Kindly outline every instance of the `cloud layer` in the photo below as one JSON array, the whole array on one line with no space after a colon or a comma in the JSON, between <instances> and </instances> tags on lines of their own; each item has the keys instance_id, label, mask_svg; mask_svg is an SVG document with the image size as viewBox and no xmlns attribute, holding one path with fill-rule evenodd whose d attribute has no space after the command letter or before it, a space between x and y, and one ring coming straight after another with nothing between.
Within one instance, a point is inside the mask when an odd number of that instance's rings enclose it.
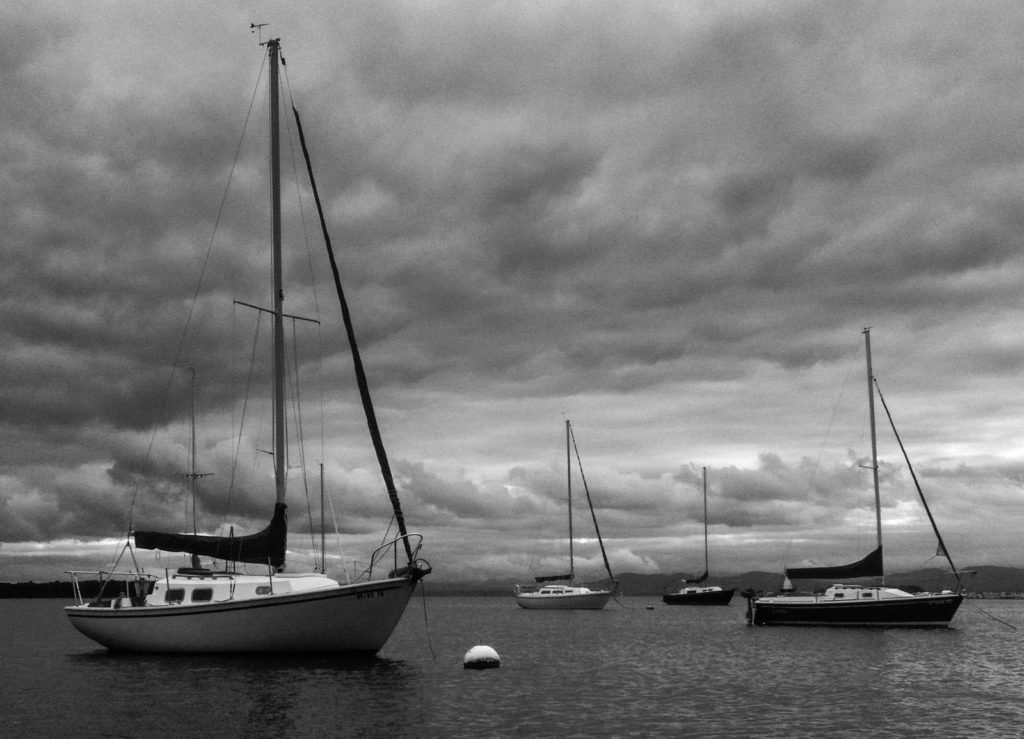
<instances>
[{"instance_id":1,"label":"cloud layer","mask_svg":"<svg viewBox=\"0 0 1024 739\"><path fill-rule=\"evenodd\" d=\"M127 525L189 527L191 508L180 473L188 470L188 365L198 371L201 482L197 504L204 529L257 527L270 515L261 392L243 406L257 316L232 300L266 304L265 98L256 89L262 54L251 20L283 39L286 91L300 111L409 525L424 534L438 576L515 578L565 561L564 418L571 418L614 569L699 572L703 555L700 468L709 467L713 570L723 572L855 559L874 546L861 329L871 325L875 370L952 555L965 564L1020 564L1016 519L1021 494L1024 226L1021 174L1024 66L1019 50L1024 13L1015 3L700 3L329 3L296 16L283 4L153 7L51 3L18 4L1 10L3 110L0 408L0 579L57 576L76 550L97 567ZM328 379L322 445L309 452L308 496L318 505L316 462L323 460L341 537L356 559L377 542L389 512L367 444L307 187L290 184L305 200L286 205L289 275L314 276L318 293L288 293L287 311L324 320L302 328L301 380ZM879 434L887 558L894 569L931 563L935 543L892 434ZM301 560L311 524L298 471L291 486L292 547ZM600 556L581 541L579 554L595 569Z\"/></svg>"}]
</instances>

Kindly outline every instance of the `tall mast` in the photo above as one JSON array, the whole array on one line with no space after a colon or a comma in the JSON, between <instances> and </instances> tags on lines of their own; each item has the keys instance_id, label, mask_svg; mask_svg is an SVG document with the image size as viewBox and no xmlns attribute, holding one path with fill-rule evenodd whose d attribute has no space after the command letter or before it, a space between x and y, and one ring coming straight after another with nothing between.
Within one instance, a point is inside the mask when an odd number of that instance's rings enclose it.
<instances>
[{"instance_id":1,"label":"tall mast","mask_svg":"<svg viewBox=\"0 0 1024 739\"><path fill-rule=\"evenodd\" d=\"M566 446L567 468L567 488L568 500L569 522L569 539L570 561L570 577L574 579L573 535L571 480L570 427L570 422L567 418L566 423Z\"/></svg>"},{"instance_id":2,"label":"tall mast","mask_svg":"<svg viewBox=\"0 0 1024 739\"><path fill-rule=\"evenodd\" d=\"M271 162L272 235L273 342L274 349L273 368L274 426L274 457L276 492L276 502L280 504L285 502L287 460L284 404L285 392L285 363L284 340L281 226L280 166L279 117L279 39L272 39L267 42L270 59L270 106Z\"/></svg>"},{"instance_id":3,"label":"tall mast","mask_svg":"<svg viewBox=\"0 0 1024 739\"><path fill-rule=\"evenodd\" d=\"M704 543L705 565L705 574L707 574L709 570L708 559L708 527L707 504L707 471L706 466L702 468L703 476L703 496L704 518Z\"/></svg>"},{"instance_id":4,"label":"tall mast","mask_svg":"<svg viewBox=\"0 0 1024 739\"><path fill-rule=\"evenodd\" d=\"M878 469L875 414L874 389L874 380L872 370L870 338L870 327L863 330L865 338L870 427L871 441L871 453L872 457L871 466L875 501L876 517L877 546L880 551L882 546L881 512Z\"/></svg>"},{"instance_id":5,"label":"tall mast","mask_svg":"<svg viewBox=\"0 0 1024 739\"><path fill-rule=\"evenodd\" d=\"M190 367L191 373L191 417L190 440L190 469L188 475L190 482L190 486L192 501L193 534L197 534L197 521L196 504L197 494L196 451L197 447L196 438L196 372L195 367Z\"/></svg>"},{"instance_id":6,"label":"tall mast","mask_svg":"<svg viewBox=\"0 0 1024 739\"><path fill-rule=\"evenodd\" d=\"M212 473L203 473L197 472L197 444L196 423L197 401L197 375L195 366L188 366L191 373L191 413L189 459L189 471L182 475L189 480L189 487L192 503L192 512L193 534L197 534L197 509L198 479L208 476Z\"/></svg>"},{"instance_id":7,"label":"tall mast","mask_svg":"<svg viewBox=\"0 0 1024 739\"><path fill-rule=\"evenodd\" d=\"M321 572L326 575L326 555L325 540L326 536L325 519L325 498L324 475L324 463L320 462L320 537L321 559Z\"/></svg>"}]
</instances>

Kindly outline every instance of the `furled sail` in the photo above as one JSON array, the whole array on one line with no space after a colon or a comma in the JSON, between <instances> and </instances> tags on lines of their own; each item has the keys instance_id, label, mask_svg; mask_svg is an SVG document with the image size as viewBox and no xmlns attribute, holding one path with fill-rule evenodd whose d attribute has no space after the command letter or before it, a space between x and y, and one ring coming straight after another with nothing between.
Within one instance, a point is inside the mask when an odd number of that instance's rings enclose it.
<instances>
[{"instance_id":1,"label":"furled sail","mask_svg":"<svg viewBox=\"0 0 1024 739\"><path fill-rule=\"evenodd\" d=\"M535 582L539 583L546 582L566 580L573 580L573 573L566 573L568 574L559 575L539 576L535 577Z\"/></svg>"},{"instance_id":2,"label":"furled sail","mask_svg":"<svg viewBox=\"0 0 1024 739\"><path fill-rule=\"evenodd\" d=\"M700 584L704 582L708 579L709 575L707 569L704 573L697 578L693 579L686 579L684 582L687 584Z\"/></svg>"},{"instance_id":3,"label":"furled sail","mask_svg":"<svg viewBox=\"0 0 1024 739\"><path fill-rule=\"evenodd\" d=\"M287 527L286 504L278 503L275 507L272 519L266 528L254 534L239 537L229 536L215 536L147 531L134 531L133 536L137 547L145 549L157 549L174 552L181 552L230 561L259 564L267 564L276 569L284 567L287 538Z\"/></svg>"},{"instance_id":4,"label":"furled sail","mask_svg":"<svg viewBox=\"0 0 1024 739\"><path fill-rule=\"evenodd\" d=\"M864 577L881 577L883 573L882 547L878 548L862 559L856 562L844 565L830 567L786 568L786 577L793 579L826 579L839 580Z\"/></svg>"}]
</instances>

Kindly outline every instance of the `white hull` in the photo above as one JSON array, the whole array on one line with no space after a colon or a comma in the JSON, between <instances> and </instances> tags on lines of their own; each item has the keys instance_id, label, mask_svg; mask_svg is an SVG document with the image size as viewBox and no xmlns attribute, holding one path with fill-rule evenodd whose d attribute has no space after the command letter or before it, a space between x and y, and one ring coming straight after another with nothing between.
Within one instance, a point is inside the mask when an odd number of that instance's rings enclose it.
<instances>
[{"instance_id":1,"label":"white hull","mask_svg":"<svg viewBox=\"0 0 1024 739\"><path fill-rule=\"evenodd\" d=\"M557 587L547 587L531 591L527 591L517 588L516 597L517 604L521 607L527 609L572 610L598 610L603 609L612 596L612 590L591 590L585 587L573 587L559 586Z\"/></svg>"},{"instance_id":2,"label":"white hull","mask_svg":"<svg viewBox=\"0 0 1024 739\"><path fill-rule=\"evenodd\" d=\"M566 436L566 447L569 537L569 572L563 575L551 575L535 579L535 584L515 585L516 603L524 609L549 610L602 610L618 587L610 569L589 493L583 480L584 487L594 520L595 531L612 589L593 590L582 585L570 584L576 582L573 565L572 484L571 446L575 445L570 423L567 418L565 422ZM582 479L582 463L577 449L576 458L580 466L580 475ZM557 580L567 584L554 584Z\"/></svg>"},{"instance_id":3,"label":"white hull","mask_svg":"<svg viewBox=\"0 0 1024 739\"><path fill-rule=\"evenodd\" d=\"M123 598L108 606L77 605L64 608L72 624L87 637L112 650L133 652L190 653L242 652L251 653L286 652L350 652L375 653L383 646L396 626L415 587L415 579L404 577L344 585L319 577L314 588L249 597L236 597L204 603L170 604L162 602L164 595L158 591L148 597L146 605L132 606ZM241 576L233 579L240 591L248 578L266 585L268 578ZM275 589L285 589L288 577L274 577ZM194 586L201 587L210 583L208 578L193 581ZM175 576L167 584L175 586L181 578ZM324 588L322 582L334 583Z\"/></svg>"},{"instance_id":4,"label":"white hull","mask_svg":"<svg viewBox=\"0 0 1024 739\"><path fill-rule=\"evenodd\" d=\"M272 318L273 465L276 497L273 518L264 530L241 537L201 535L196 532L196 480L206 474L196 472L195 401L194 380L190 460L193 523L192 534L131 530L137 548L192 554L192 566L158 577L139 572L98 572L106 587L115 579L129 595L84 603L76 572L72 572L77 604L64 609L74 627L87 637L112 650L134 652L206 653L329 652L376 653L385 643L400 619L418 580L430 572L429 564L416 558L421 536L407 533L376 421L329 238L324 231L364 411L400 536L376 549L364 580L344 586L322 574L274 575L284 567L287 538L286 493L289 468L287 394L281 209L279 65L283 63L278 38L265 41L269 62L271 260L272 308L244 304ZM268 568L265 576L200 568L200 556L216 561L248 563ZM373 579L372 567L391 565L388 577ZM301 146L309 167L309 183L316 191L304 139ZM295 120L301 139L301 125L296 112ZM408 559L398 562L401 548Z\"/></svg>"}]
</instances>

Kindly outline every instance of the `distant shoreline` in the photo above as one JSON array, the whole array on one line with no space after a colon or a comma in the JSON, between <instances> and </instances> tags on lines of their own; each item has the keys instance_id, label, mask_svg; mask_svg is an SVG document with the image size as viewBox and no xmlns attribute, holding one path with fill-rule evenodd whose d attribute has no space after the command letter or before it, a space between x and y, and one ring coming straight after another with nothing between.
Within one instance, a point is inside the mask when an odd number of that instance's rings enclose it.
<instances>
[{"instance_id":1,"label":"distant shoreline","mask_svg":"<svg viewBox=\"0 0 1024 739\"><path fill-rule=\"evenodd\" d=\"M1024 598L1024 569L998 566L982 566L964 570L963 582L969 598L1010 599ZM430 579L423 581L423 592L429 596L470 596L501 597L510 595L517 579L448 582ZM656 575L625 573L617 576L622 596L658 596L678 588L681 581L688 574ZM72 582L68 580L55 580L48 582L0 582L0 599L23 598L59 598L71 601L75 597ZM915 585L932 591L955 587L955 583L949 575L937 568L887 576L886 584L897 587ZM768 592L778 589L782 579L780 574L761 572L751 572L738 575L723 576L715 579L715 583L723 587ZM93 598L99 592L99 582L95 580L80 580L80 590L84 598ZM811 589L821 584L806 582L800 584L801 589ZM113 594L118 583L110 582L107 592Z\"/></svg>"}]
</instances>

